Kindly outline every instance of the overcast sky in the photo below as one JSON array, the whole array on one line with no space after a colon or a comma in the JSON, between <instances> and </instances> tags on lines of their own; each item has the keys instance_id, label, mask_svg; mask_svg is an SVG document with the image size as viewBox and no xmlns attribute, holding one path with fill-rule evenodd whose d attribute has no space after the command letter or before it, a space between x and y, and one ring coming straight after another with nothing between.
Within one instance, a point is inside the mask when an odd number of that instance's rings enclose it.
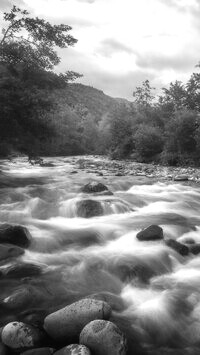
<instances>
[{"instance_id":1,"label":"overcast sky","mask_svg":"<svg viewBox=\"0 0 200 355\"><path fill-rule=\"evenodd\" d=\"M60 51L62 60L59 70L74 70L84 75L80 82L97 88L114 97L123 97L131 99L133 90L145 80L149 79L151 84L158 89L168 85L170 81L179 80L186 81L192 72L199 70L194 67L200 60L200 0L15 0L0 0L0 6L3 11L10 8L9 4L16 4L28 9L31 13L57 24L64 23L73 26L72 34L79 42L73 47Z\"/></svg>"}]
</instances>

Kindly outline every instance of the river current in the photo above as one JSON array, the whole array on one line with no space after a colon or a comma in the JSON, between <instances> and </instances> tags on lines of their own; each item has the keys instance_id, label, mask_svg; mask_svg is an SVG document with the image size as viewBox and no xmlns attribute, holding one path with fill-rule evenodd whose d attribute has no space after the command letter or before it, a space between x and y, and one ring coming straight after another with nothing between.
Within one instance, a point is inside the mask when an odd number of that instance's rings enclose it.
<instances>
[{"instance_id":1,"label":"river current","mask_svg":"<svg viewBox=\"0 0 200 355\"><path fill-rule=\"evenodd\" d=\"M162 240L144 242L137 240L136 235L140 230L152 224L156 224L163 228L165 238L172 238L185 244L189 239L200 244L200 185L161 181L149 178L129 176L114 176L108 173L100 177L98 171L86 171L78 168L78 157L44 159L53 166L44 166L30 165L26 158L0 161L1 180L0 199L0 223L22 224L27 227L33 238L32 244L18 260L39 265L43 272L39 277L4 281L0 280L1 290L1 303L16 290L26 285L34 292L31 304L25 304L23 309L12 309L1 317L1 325L16 319L23 320L24 314L48 312L53 311L82 298L90 296L108 300L113 308L112 319L128 337L128 354L147 354L151 355L170 354L200 354L200 256L191 254L183 257L165 244ZM91 181L98 181L103 183L113 192L112 196L94 195L89 198L100 201L104 214L98 217L86 218L77 217L77 202L89 196L79 191L81 187ZM10 259L7 264L1 263L0 270L13 263Z\"/></svg>"}]
</instances>

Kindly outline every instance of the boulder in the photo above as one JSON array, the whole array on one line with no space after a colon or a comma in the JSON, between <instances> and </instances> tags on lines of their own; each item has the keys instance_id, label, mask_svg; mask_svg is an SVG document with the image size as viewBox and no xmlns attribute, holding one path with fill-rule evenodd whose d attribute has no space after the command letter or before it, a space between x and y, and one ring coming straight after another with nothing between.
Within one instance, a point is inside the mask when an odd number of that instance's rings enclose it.
<instances>
[{"instance_id":1,"label":"boulder","mask_svg":"<svg viewBox=\"0 0 200 355\"><path fill-rule=\"evenodd\" d=\"M95 200L89 199L85 200L81 200L77 202L77 210L76 212L78 217L89 218L96 216L100 216L103 215L103 208L100 202Z\"/></svg>"},{"instance_id":2,"label":"boulder","mask_svg":"<svg viewBox=\"0 0 200 355\"><path fill-rule=\"evenodd\" d=\"M188 181L189 178L188 175L182 174L178 175L177 174L174 178L174 181Z\"/></svg>"},{"instance_id":3,"label":"boulder","mask_svg":"<svg viewBox=\"0 0 200 355\"><path fill-rule=\"evenodd\" d=\"M25 351L26 352L21 353L21 355L49 355L53 354L55 350L53 348L45 347L43 348L37 348Z\"/></svg>"},{"instance_id":4,"label":"boulder","mask_svg":"<svg viewBox=\"0 0 200 355\"><path fill-rule=\"evenodd\" d=\"M200 243L196 244L191 244L189 247L190 252L195 255L196 255L200 254Z\"/></svg>"},{"instance_id":5,"label":"boulder","mask_svg":"<svg viewBox=\"0 0 200 355\"><path fill-rule=\"evenodd\" d=\"M70 341L76 341L83 327L92 320L99 319L109 319L111 312L111 307L106 303L102 301L91 299L83 299L78 301L47 316L44 321L44 328L49 335L51 337L56 340L61 341L65 340Z\"/></svg>"},{"instance_id":6,"label":"boulder","mask_svg":"<svg viewBox=\"0 0 200 355\"><path fill-rule=\"evenodd\" d=\"M65 347L54 353L56 355L91 355L91 353L90 351L86 346L77 344L72 344L70 345Z\"/></svg>"},{"instance_id":7,"label":"boulder","mask_svg":"<svg viewBox=\"0 0 200 355\"><path fill-rule=\"evenodd\" d=\"M20 247L26 248L30 246L32 239L32 237L27 228L19 225L10 225L5 223L0 225L0 243L7 243L16 245Z\"/></svg>"},{"instance_id":8,"label":"boulder","mask_svg":"<svg viewBox=\"0 0 200 355\"><path fill-rule=\"evenodd\" d=\"M40 266L32 263L17 263L3 270L4 274L4 277L9 278L21 278L28 277L39 276L42 272L42 270Z\"/></svg>"},{"instance_id":9,"label":"boulder","mask_svg":"<svg viewBox=\"0 0 200 355\"><path fill-rule=\"evenodd\" d=\"M165 239L165 244L169 247L175 250L175 251L183 256L187 256L189 254L189 250L188 246L185 245L173 239L167 239L166 241Z\"/></svg>"},{"instance_id":10,"label":"boulder","mask_svg":"<svg viewBox=\"0 0 200 355\"><path fill-rule=\"evenodd\" d=\"M23 248L16 246L11 245L13 244L0 244L0 262L4 260L9 259L15 257L17 257L23 254L24 254L24 249L21 249Z\"/></svg>"},{"instance_id":11,"label":"boulder","mask_svg":"<svg viewBox=\"0 0 200 355\"><path fill-rule=\"evenodd\" d=\"M80 344L87 346L91 351L92 355L125 355L127 346L126 344L126 340L124 335L118 327L113 323L109 321L101 320L94 320L89 323L82 329L79 340Z\"/></svg>"},{"instance_id":12,"label":"boulder","mask_svg":"<svg viewBox=\"0 0 200 355\"><path fill-rule=\"evenodd\" d=\"M42 339L41 337L41 333L38 329L24 323L15 321L17 322L13 322L9 323L3 328L1 338L2 338L2 342L9 347L16 350L24 350L29 348L38 347L38 345L40 345Z\"/></svg>"},{"instance_id":13,"label":"boulder","mask_svg":"<svg viewBox=\"0 0 200 355\"><path fill-rule=\"evenodd\" d=\"M94 181L92 182L91 182L85 185L81 188L81 192L88 193L88 194L91 193L104 193L104 191L107 195L108 191L111 195L113 193L111 192L110 192L108 188L103 184L99 182Z\"/></svg>"},{"instance_id":14,"label":"boulder","mask_svg":"<svg viewBox=\"0 0 200 355\"><path fill-rule=\"evenodd\" d=\"M148 241L159 240L163 239L163 230L160 226L156 225L150 225L150 226L143 230L138 233L137 232L136 238L141 241Z\"/></svg>"}]
</instances>

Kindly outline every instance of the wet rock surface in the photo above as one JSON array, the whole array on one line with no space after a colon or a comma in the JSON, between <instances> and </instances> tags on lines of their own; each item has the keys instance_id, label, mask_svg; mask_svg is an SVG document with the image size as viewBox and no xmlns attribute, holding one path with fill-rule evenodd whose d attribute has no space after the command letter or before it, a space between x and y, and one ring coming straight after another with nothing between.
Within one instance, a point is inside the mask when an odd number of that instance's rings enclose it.
<instances>
[{"instance_id":1,"label":"wet rock surface","mask_svg":"<svg viewBox=\"0 0 200 355\"><path fill-rule=\"evenodd\" d=\"M42 340L42 335L37 329L32 327L32 326L25 324L21 322L11 322L4 327L1 334L2 342L6 345L12 349L21 350L36 347L39 345Z\"/></svg>"},{"instance_id":2,"label":"wet rock surface","mask_svg":"<svg viewBox=\"0 0 200 355\"><path fill-rule=\"evenodd\" d=\"M60 341L66 340L66 336L69 341L75 340L79 337L80 332L85 325L92 320L97 319L109 319L111 312L111 307L106 303L98 300L90 299L83 299L47 316L44 321L44 327L47 333L54 339Z\"/></svg>"},{"instance_id":3,"label":"wet rock surface","mask_svg":"<svg viewBox=\"0 0 200 355\"><path fill-rule=\"evenodd\" d=\"M80 343L85 345L91 350L92 354L97 355L126 355L127 346L125 336L117 326L111 322L102 320L94 320L85 326L82 331L80 335L80 340L79 338Z\"/></svg>"},{"instance_id":4,"label":"wet rock surface","mask_svg":"<svg viewBox=\"0 0 200 355\"><path fill-rule=\"evenodd\" d=\"M95 200L89 199L85 200L82 200L78 201L77 206L77 214L79 217L88 218L99 216L103 215L103 209L100 202Z\"/></svg>"},{"instance_id":5,"label":"wet rock surface","mask_svg":"<svg viewBox=\"0 0 200 355\"><path fill-rule=\"evenodd\" d=\"M158 240L163 239L163 230L160 226L154 225L152 225L143 230L138 233L137 232L136 238L141 241L147 241Z\"/></svg>"},{"instance_id":6,"label":"wet rock surface","mask_svg":"<svg viewBox=\"0 0 200 355\"><path fill-rule=\"evenodd\" d=\"M26 248L30 246L32 239L31 235L27 228L17 225L11 225L4 223L2 224L0 224L0 243L7 243L15 245Z\"/></svg>"},{"instance_id":7,"label":"wet rock surface","mask_svg":"<svg viewBox=\"0 0 200 355\"><path fill-rule=\"evenodd\" d=\"M191 249L187 248L189 247L177 241L172 239L167 239L169 240L165 240L166 245L171 248L173 249L183 256L187 256L189 254L189 250Z\"/></svg>"},{"instance_id":8,"label":"wet rock surface","mask_svg":"<svg viewBox=\"0 0 200 355\"><path fill-rule=\"evenodd\" d=\"M55 355L91 355L91 353L89 349L86 346L77 344L72 344L68 346L63 348L58 351L55 352Z\"/></svg>"}]
</instances>

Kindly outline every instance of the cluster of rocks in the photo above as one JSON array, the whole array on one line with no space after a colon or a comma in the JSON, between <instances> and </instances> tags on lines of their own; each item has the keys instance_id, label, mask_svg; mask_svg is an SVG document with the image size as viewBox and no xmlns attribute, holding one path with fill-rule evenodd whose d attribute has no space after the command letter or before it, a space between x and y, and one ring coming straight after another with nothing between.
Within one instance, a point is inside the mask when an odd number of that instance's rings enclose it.
<instances>
[{"instance_id":1,"label":"cluster of rocks","mask_svg":"<svg viewBox=\"0 0 200 355\"><path fill-rule=\"evenodd\" d=\"M74 303L46 316L42 328L38 328L31 325L16 321L6 324L1 331L1 335L0 354L6 354L7 348L10 354L18 353L26 355L35 355L39 354L46 355L52 354L59 355L125 355L127 350L127 345L126 338L117 325L109 320L112 310L109 304L103 301L90 298L86 298Z\"/></svg>"},{"instance_id":2,"label":"cluster of rocks","mask_svg":"<svg viewBox=\"0 0 200 355\"><path fill-rule=\"evenodd\" d=\"M165 244L166 245L170 248L174 250L178 253L183 256L188 256L190 252L194 255L196 255L200 253L200 243L195 243L195 242L192 238L184 240L184 244L178 241L171 238L164 238L164 235L163 230L160 226L156 225L150 225L150 226L141 231L137 233L136 238L140 241L150 241L163 240Z\"/></svg>"},{"instance_id":3,"label":"cluster of rocks","mask_svg":"<svg viewBox=\"0 0 200 355\"><path fill-rule=\"evenodd\" d=\"M101 160L98 156L98 159L79 159L76 163L79 169L87 171L89 173L95 173L102 176L112 175L117 176L127 176L131 175L136 176L142 176L150 178L158 178L162 180L182 181L189 181L200 182L200 168L187 167L187 168L180 167L164 166L152 164L141 163L133 162L130 160L122 161L118 161L110 160L103 156Z\"/></svg>"}]
</instances>

